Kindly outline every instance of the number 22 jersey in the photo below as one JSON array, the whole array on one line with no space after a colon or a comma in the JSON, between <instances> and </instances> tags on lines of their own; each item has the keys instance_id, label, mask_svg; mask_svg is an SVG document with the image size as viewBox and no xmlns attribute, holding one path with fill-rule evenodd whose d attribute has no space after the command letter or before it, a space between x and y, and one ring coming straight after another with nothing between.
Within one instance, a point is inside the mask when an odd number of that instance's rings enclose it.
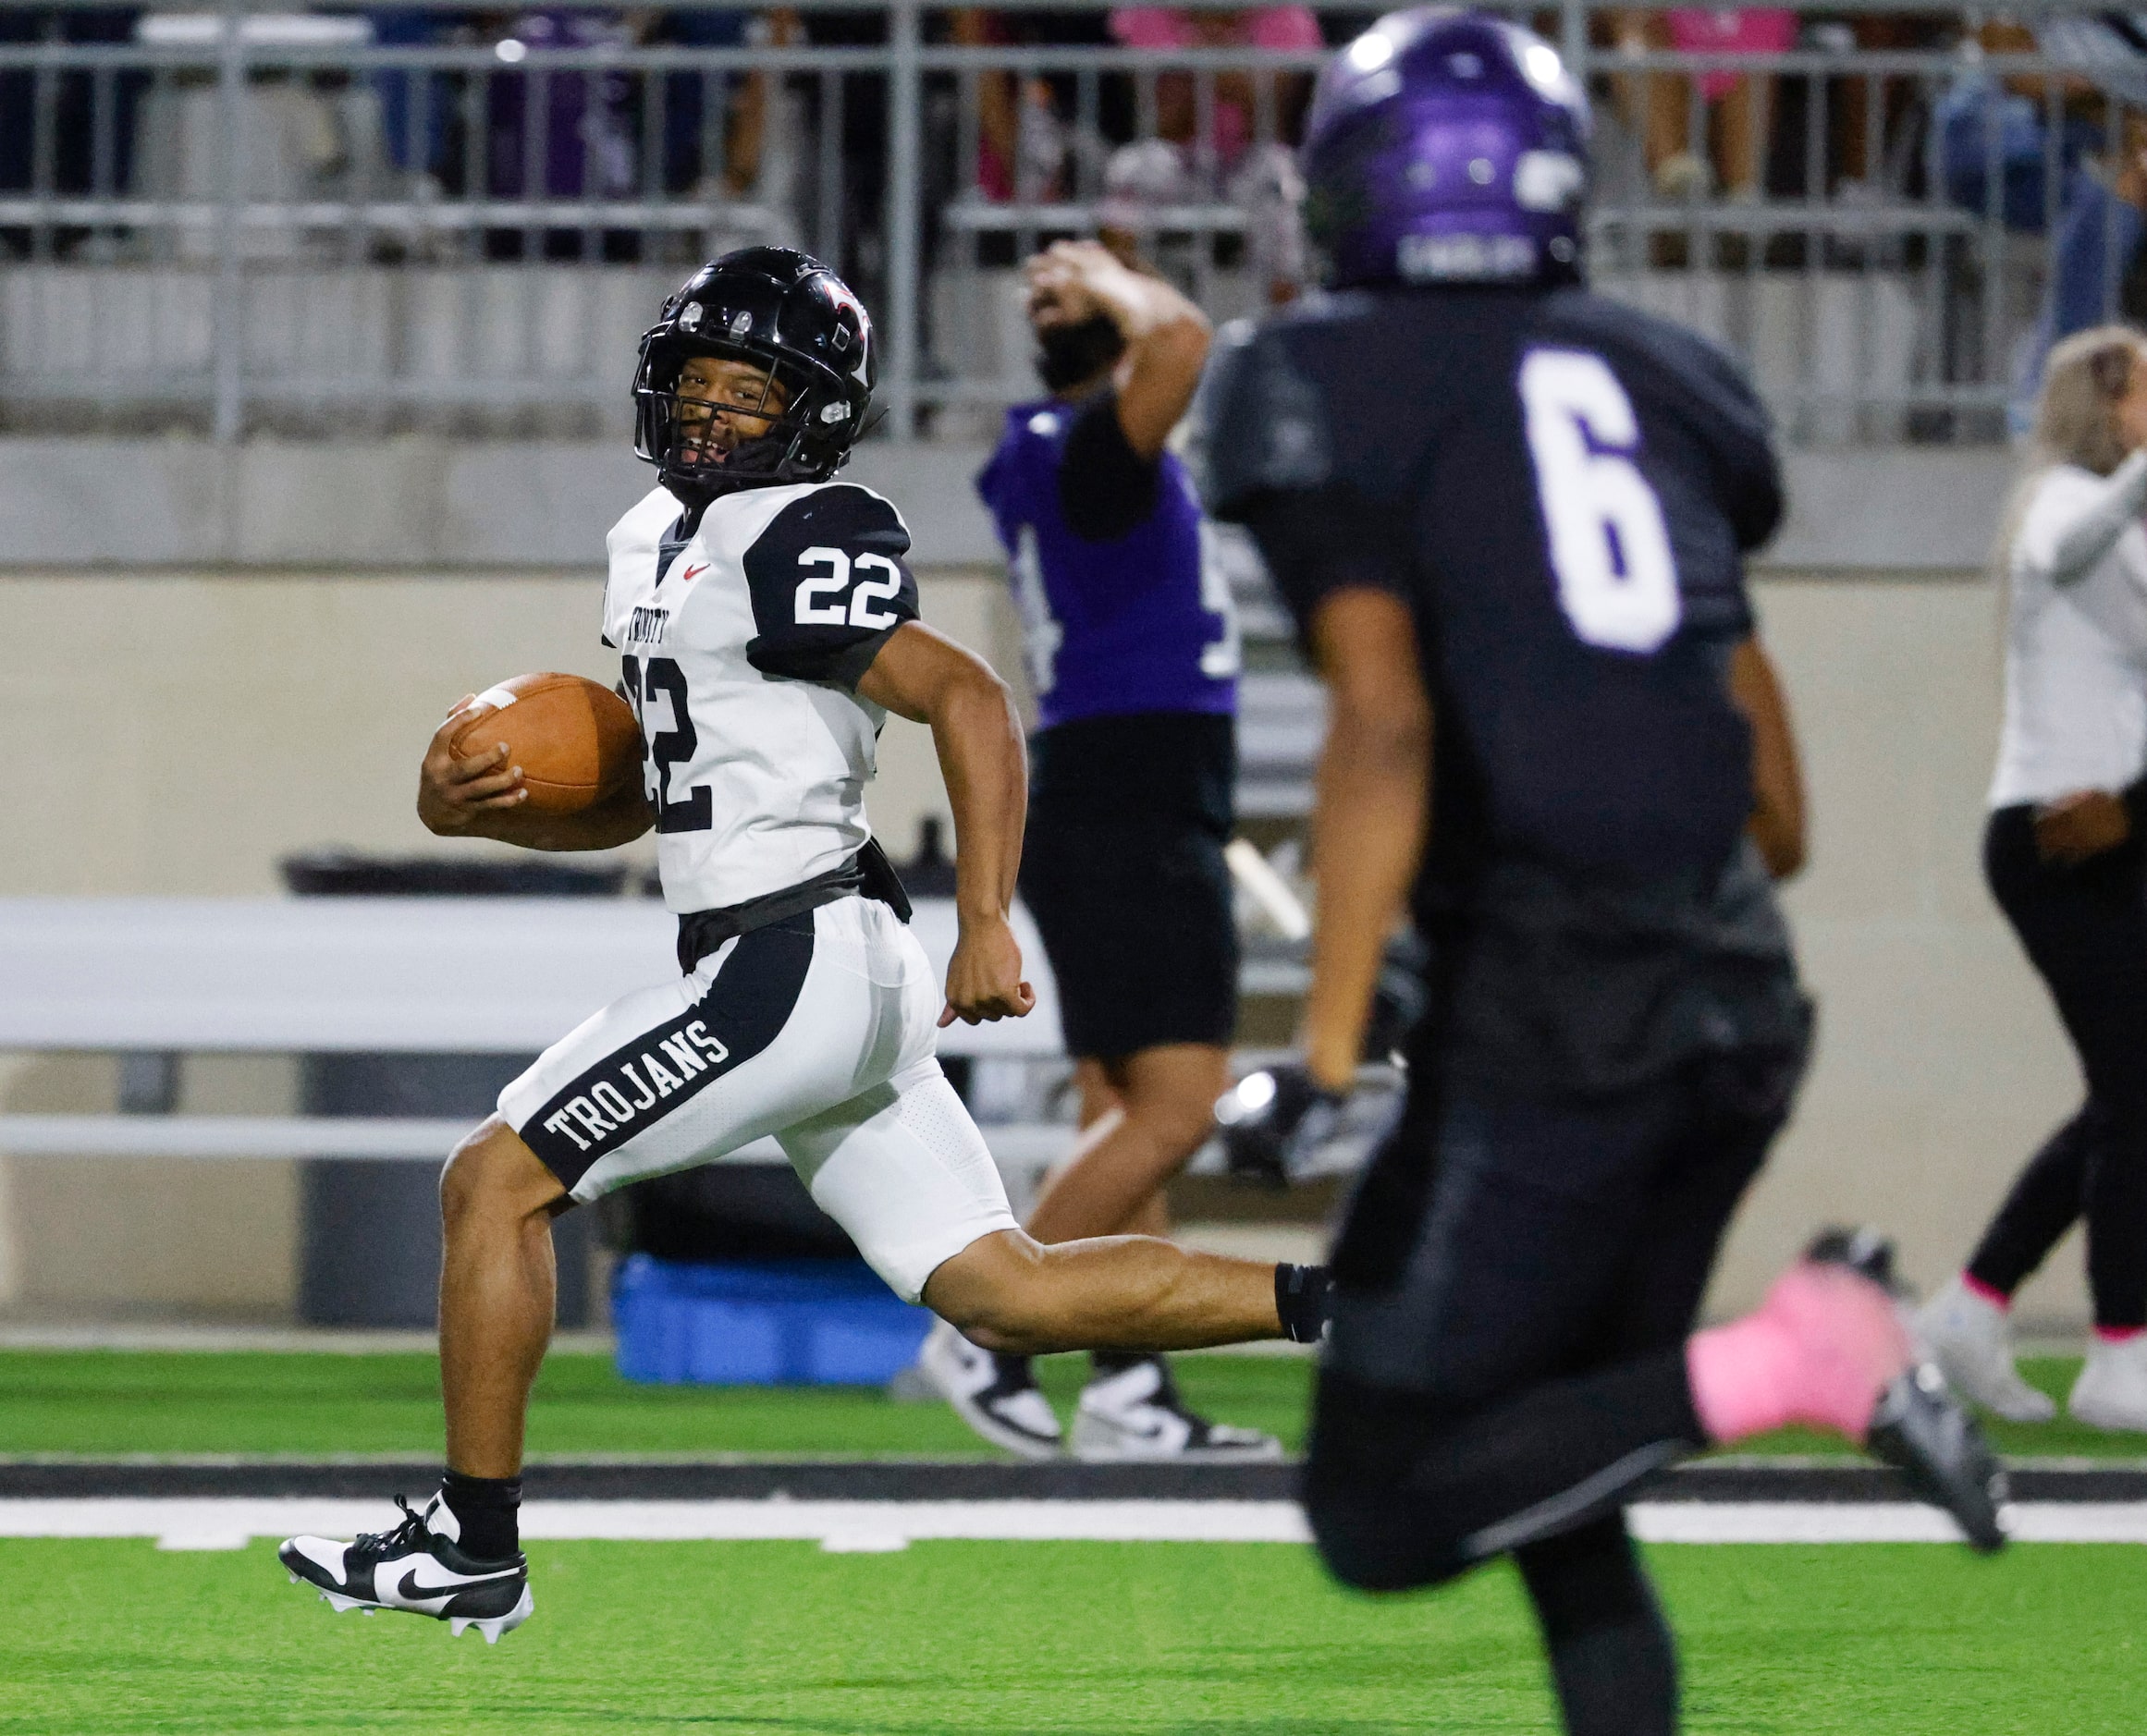
<instances>
[{"instance_id":1,"label":"number 22 jersey","mask_svg":"<svg viewBox=\"0 0 2147 1736\"><path fill-rule=\"evenodd\" d=\"M1382 588L1408 603L1435 716L1430 833L1415 895L1416 914L1448 986L1443 1039L1465 1070L1529 1092L1613 1091L1657 1077L1697 1052L1797 1042L1804 1013L1772 892L1743 834L1753 805L1750 732L1727 687L1731 649L1752 630L1742 559L1776 528L1783 498L1764 410L1729 361L1690 332L1581 290L1454 289L1318 296L1258 327L1225 330L1202 397L1205 484L1211 513L1249 525L1301 626L1337 588Z\"/></svg>"},{"instance_id":2,"label":"number 22 jersey","mask_svg":"<svg viewBox=\"0 0 2147 1736\"><path fill-rule=\"evenodd\" d=\"M680 501L659 487L625 514L609 532L603 641L621 654L622 684L643 728L644 789L656 812L659 867L667 906L681 913L740 904L840 867L871 837L862 791L875 773L877 738L886 714L854 691L888 637L918 614L916 584L904 560L911 538L893 505L865 487L826 482L740 491L714 500L689 534Z\"/></svg>"}]
</instances>

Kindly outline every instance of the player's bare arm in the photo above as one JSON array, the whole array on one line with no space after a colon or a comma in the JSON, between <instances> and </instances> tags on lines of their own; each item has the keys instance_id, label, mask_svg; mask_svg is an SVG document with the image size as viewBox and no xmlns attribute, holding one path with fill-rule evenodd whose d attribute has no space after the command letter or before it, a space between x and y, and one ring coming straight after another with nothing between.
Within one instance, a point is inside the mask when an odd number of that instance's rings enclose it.
<instances>
[{"instance_id":1,"label":"player's bare arm","mask_svg":"<svg viewBox=\"0 0 2147 1736\"><path fill-rule=\"evenodd\" d=\"M490 838L529 849L554 851L597 850L623 845L644 836L655 823L654 813L638 784L629 784L591 807L570 813L541 813L529 808L521 766L509 764L509 749L502 741L491 752L457 757L451 742L470 717L475 696L466 696L449 714L432 738L421 766L417 810L421 822L436 836Z\"/></svg>"},{"instance_id":2,"label":"player's bare arm","mask_svg":"<svg viewBox=\"0 0 2147 1736\"><path fill-rule=\"evenodd\" d=\"M1031 318L1040 331L1055 324L1076 324L1101 312L1117 325L1127 346L1114 371L1119 421L1129 445L1141 458L1153 461L1190 404L1208 352L1212 327L1200 309L1163 280L1128 268L1098 242L1061 240L1031 260L1026 269Z\"/></svg>"},{"instance_id":3,"label":"player's bare arm","mask_svg":"<svg viewBox=\"0 0 2147 1736\"><path fill-rule=\"evenodd\" d=\"M1807 853L1806 807L1800 760L1785 696L1771 660L1755 636L1740 642L1733 652L1729 673L1731 696L1750 726L1753 740L1753 809L1748 827L1773 877L1780 881L1796 875L1805 864Z\"/></svg>"},{"instance_id":4,"label":"player's bare arm","mask_svg":"<svg viewBox=\"0 0 2147 1736\"><path fill-rule=\"evenodd\" d=\"M1424 843L1434 719L1417 658L1414 624L1407 604L1387 591L1350 587L1335 592L1319 605L1311 625L1312 650L1331 700L1328 733L1318 770L1313 862L1319 907L1312 942L1312 980L1305 1010L1304 1048L1307 1069L1318 1085L1343 1094L1352 1087L1383 948L1400 913Z\"/></svg>"},{"instance_id":5,"label":"player's bare arm","mask_svg":"<svg viewBox=\"0 0 2147 1736\"><path fill-rule=\"evenodd\" d=\"M1026 1015L1036 1003L1032 988L1022 977L1022 956L1009 919L1019 867L1026 804L1025 749L1012 697L1003 681L981 658L919 622L910 621L892 632L857 687L860 696L932 731L956 829L959 938L949 970L942 1027L959 1018L969 1024Z\"/></svg>"}]
</instances>

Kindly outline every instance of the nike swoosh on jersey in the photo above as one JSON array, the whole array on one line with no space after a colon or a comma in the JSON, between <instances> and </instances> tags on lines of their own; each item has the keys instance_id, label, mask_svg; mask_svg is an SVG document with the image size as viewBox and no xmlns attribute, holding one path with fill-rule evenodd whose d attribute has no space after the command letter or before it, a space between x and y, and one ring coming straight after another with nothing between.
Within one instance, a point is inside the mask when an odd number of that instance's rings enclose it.
<instances>
[{"instance_id":1,"label":"nike swoosh on jersey","mask_svg":"<svg viewBox=\"0 0 2147 1736\"><path fill-rule=\"evenodd\" d=\"M690 582L701 573L706 571L708 567L705 564L688 569L681 577L681 584Z\"/></svg>"}]
</instances>

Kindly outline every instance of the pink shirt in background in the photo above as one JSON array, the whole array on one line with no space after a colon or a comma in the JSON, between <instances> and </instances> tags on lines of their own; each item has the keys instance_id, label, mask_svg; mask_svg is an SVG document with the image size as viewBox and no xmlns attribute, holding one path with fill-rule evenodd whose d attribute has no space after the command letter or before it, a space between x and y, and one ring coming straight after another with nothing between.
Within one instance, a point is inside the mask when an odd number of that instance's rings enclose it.
<instances>
[{"instance_id":1,"label":"pink shirt in background","mask_svg":"<svg viewBox=\"0 0 2147 1736\"><path fill-rule=\"evenodd\" d=\"M1270 51L1321 50L1325 44L1316 18L1310 8L1295 6L1247 6L1233 12L1201 12L1168 6L1115 7L1109 16L1110 33L1123 45L1144 49L1172 49L1245 46ZM1235 162L1252 140L1253 116L1238 102L1218 101L1215 110L1215 150L1224 163Z\"/></svg>"},{"instance_id":2,"label":"pink shirt in background","mask_svg":"<svg viewBox=\"0 0 2147 1736\"><path fill-rule=\"evenodd\" d=\"M1672 9L1666 16L1673 48L1681 53L1758 54L1785 52L1796 46L1799 20L1796 12L1772 8L1709 9ZM1736 87L1739 75L1730 71L1710 71L1699 76L1700 92L1708 101L1719 100Z\"/></svg>"}]
</instances>

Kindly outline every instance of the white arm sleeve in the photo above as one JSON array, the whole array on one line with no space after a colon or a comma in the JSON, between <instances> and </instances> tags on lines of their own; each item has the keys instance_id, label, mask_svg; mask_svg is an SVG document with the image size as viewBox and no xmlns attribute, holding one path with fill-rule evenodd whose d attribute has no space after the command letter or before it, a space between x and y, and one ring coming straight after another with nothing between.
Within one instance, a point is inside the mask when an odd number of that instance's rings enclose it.
<instances>
[{"instance_id":1,"label":"white arm sleeve","mask_svg":"<svg viewBox=\"0 0 2147 1736\"><path fill-rule=\"evenodd\" d=\"M2107 479L2090 479L2072 471L2080 480L2055 501L2048 491L2029 513L2020 532L2019 555L2029 563L2044 570L2055 585L2064 586L2084 578L2109 552L2128 527L2147 511L2147 446L2131 453Z\"/></svg>"}]
</instances>

